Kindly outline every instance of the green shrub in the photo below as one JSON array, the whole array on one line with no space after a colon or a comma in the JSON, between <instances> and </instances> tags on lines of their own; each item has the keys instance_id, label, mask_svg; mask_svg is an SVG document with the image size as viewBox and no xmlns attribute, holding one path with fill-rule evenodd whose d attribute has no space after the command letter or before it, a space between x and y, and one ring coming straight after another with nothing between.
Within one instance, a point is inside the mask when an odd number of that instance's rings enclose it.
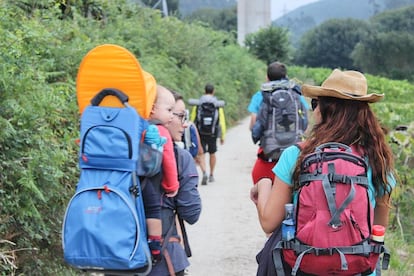
<instances>
[{"instance_id":1,"label":"green shrub","mask_svg":"<svg viewBox=\"0 0 414 276\"><path fill-rule=\"evenodd\" d=\"M106 43L113 43L123 46L135 54L144 69L154 75L157 82L183 94L186 99L200 97L206 82L212 82L216 87L218 97L226 101L225 111L230 126L247 115L246 108L252 94L257 91L265 76L266 65L253 57L244 49L237 45L232 35L207 29L197 24L187 25L174 18L162 18L159 12L141 8L126 1L103 1L93 1L93 11L101 11L101 17L88 16L91 6L73 6L70 15L63 17L54 1L34 1L48 4L47 8L32 7L30 11L17 8L22 1L4 1L0 3L0 99L0 200L0 245L1 275L25 274L30 275L68 275L73 273L63 262L60 235L62 220L65 206L72 195L78 178L77 147L74 141L78 137L79 117L76 102L76 91L75 84L78 67L84 55L95 46ZM412 264L413 248L407 245L413 240L413 225L408 212L413 208L413 175L407 164L412 161L412 127L405 133L390 132L390 137L396 157L396 166L401 180L395 192L390 231L387 235L387 241L397 253L393 255L392 264L396 271L408 270ZM413 122L412 93L412 83L368 76L369 88L386 95L385 101L373 107L385 126L392 130L399 124L409 125ZM331 73L329 69L289 66L289 76L305 83L318 85ZM407 259L402 258L399 249L409 253ZM407 145L404 137L411 137Z\"/></svg>"},{"instance_id":2,"label":"green shrub","mask_svg":"<svg viewBox=\"0 0 414 276\"><path fill-rule=\"evenodd\" d=\"M74 141L78 137L79 117L76 102L76 75L80 62L87 52L100 44L113 43L125 47L136 55L144 69L154 75L157 82L180 92L187 98L200 96L206 82L213 82L217 87L219 95L227 101L226 113L230 124L248 112L237 107L246 102L250 95L260 85L257 81L258 72L265 67L237 45L232 35L222 32L216 32L194 24L189 26L174 18L162 18L159 12L143 8L125 1L93 1L93 11L102 11L102 17L89 16L90 6L72 6L70 15L63 17L58 6L53 1L33 2L31 6L22 1L2 1L0 5L0 33L3 37L0 41L0 128L0 203L0 237L1 275L25 274L30 275L60 275L72 272L63 262L60 232L65 206L73 194L78 177L77 156L77 147Z\"/></svg>"}]
</instances>

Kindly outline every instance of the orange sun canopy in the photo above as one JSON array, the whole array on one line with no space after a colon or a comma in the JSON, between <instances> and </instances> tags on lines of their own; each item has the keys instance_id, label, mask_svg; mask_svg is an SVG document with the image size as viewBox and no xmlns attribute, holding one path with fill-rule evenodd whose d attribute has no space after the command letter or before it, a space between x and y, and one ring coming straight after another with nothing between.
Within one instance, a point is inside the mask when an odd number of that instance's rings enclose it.
<instances>
[{"instance_id":1,"label":"orange sun canopy","mask_svg":"<svg viewBox=\"0 0 414 276\"><path fill-rule=\"evenodd\" d=\"M153 76L142 69L138 61L133 54L126 49L120 46L111 44L104 44L97 47L88 52L81 62L77 76L76 84L77 98L80 113L82 113L85 107L90 104L91 99L104 88L115 88L123 92L128 95L129 99L128 103L135 108L140 115L144 118L148 119L156 94L156 82ZM102 101L100 105L105 106L122 107L120 101L113 96L108 96Z\"/></svg>"}]
</instances>

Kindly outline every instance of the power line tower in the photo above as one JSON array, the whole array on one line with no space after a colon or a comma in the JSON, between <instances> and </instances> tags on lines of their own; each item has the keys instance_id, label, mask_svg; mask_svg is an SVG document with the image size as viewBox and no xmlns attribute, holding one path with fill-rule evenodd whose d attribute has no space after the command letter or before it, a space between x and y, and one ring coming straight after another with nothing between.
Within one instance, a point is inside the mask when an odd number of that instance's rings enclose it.
<instances>
[{"instance_id":1,"label":"power line tower","mask_svg":"<svg viewBox=\"0 0 414 276\"><path fill-rule=\"evenodd\" d=\"M161 10L163 14L163 15L167 17L168 15L168 8L167 1L165 0L160 0L152 7L153 9L157 8L160 4L162 5L162 9Z\"/></svg>"}]
</instances>

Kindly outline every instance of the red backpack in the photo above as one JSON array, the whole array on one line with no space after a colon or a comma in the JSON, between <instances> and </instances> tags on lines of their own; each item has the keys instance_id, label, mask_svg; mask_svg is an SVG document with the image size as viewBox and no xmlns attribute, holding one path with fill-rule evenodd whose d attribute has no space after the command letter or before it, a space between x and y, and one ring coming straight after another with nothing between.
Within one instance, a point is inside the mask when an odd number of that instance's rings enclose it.
<instances>
[{"instance_id":1,"label":"red backpack","mask_svg":"<svg viewBox=\"0 0 414 276\"><path fill-rule=\"evenodd\" d=\"M278 275L283 275L282 271L281 252L283 256L283 260L292 268L292 275L296 275L299 270L306 273L318 275L368 275L374 271L380 254L384 252L383 269L387 269L389 260L389 254L382 243L374 243L370 238L372 230L374 213L368 194L367 162L349 146L338 143L325 143L316 148L314 152L306 156L301 165L298 195L295 210L296 232L293 240L279 242L272 254Z\"/></svg>"}]
</instances>

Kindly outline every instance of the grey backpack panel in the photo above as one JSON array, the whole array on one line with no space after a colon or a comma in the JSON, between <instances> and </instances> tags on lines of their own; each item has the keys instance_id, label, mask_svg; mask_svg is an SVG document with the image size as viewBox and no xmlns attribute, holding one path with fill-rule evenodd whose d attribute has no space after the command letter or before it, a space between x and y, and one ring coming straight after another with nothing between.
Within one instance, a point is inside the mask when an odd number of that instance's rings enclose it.
<instances>
[{"instance_id":1,"label":"grey backpack panel","mask_svg":"<svg viewBox=\"0 0 414 276\"><path fill-rule=\"evenodd\" d=\"M262 91L263 95L263 103L260 111L260 116L265 119L264 129L263 134L260 140L261 146L266 157L270 159L277 160L284 149L300 141L306 128L304 125L304 117L306 113L300 100L300 94L289 87L281 87L271 91Z\"/></svg>"},{"instance_id":2,"label":"grey backpack panel","mask_svg":"<svg viewBox=\"0 0 414 276\"><path fill-rule=\"evenodd\" d=\"M203 95L200 99L198 103L197 110L196 125L198 130L201 135L217 135L218 129L219 119L219 115L218 108L222 105L222 101L218 101L216 97L208 96Z\"/></svg>"}]
</instances>

